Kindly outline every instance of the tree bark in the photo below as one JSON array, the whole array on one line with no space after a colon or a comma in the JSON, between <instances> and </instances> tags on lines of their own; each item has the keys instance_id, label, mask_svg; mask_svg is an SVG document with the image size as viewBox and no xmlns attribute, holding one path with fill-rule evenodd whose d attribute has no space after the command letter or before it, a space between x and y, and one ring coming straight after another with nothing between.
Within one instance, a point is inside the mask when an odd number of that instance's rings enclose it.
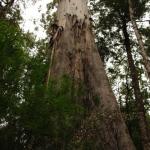
<instances>
[{"instance_id":1,"label":"tree bark","mask_svg":"<svg viewBox=\"0 0 150 150\"><path fill-rule=\"evenodd\" d=\"M134 90L135 100L136 100L137 114L139 125L140 130L141 140L143 147L144 150L150 150L150 143L147 123L146 118L145 112L144 103L141 93L139 85L138 76L137 69L136 71L136 66L134 65L134 61L132 56L130 42L129 35L127 30L127 26L126 19L124 18L122 18L123 25L122 30L123 28L123 33L125 38L124 42L127 54L128 62L130 70L132 81L132 85Z\"/></svg>"},{"instance_id":2,"label":"tree bark","mask_svg":"<svg viewBox=\"0 0 150 150\"><path fill-rule=\"evenodd\" d=\"M115 97L113 93L110 85L102 62L97 49L95 45L94 36L92 33L90 18L88 13L87 0L59 0L57 15L57 21L58 29L63 28L60 34L58 34L53 46L54 46L55 51L53 55L53 63L51 69L51 78L58 78L65 74L66 74L73 78L77 82L84 83L88 90L88 97L86 94L86 101L89 101L93 108L90 115L83 122L80 129L76 133L72 141L76 147L70 149L85 149L85 143L92 143L92 150L100 149L105 150L135 150L135 149L120 111ZM99 97L99 105L96 105L93 100L95 95ZM82 99L79 100L82 101Z\"/></svg>"},{"instance_id":3,"label":"tree bark","mask_svg":"<svg viewBox=\"0 0 150 150\"><path fill-rule=\"evenodd\" d=\"M140 48L140 52L143 58L143 63L145 67L149 78L150 78L150 61L146 53L144 45L141 34L140 33L138 29L138 27L136 21L134 19L134 13L132 5L132 1L130 0L128 0L129 8L129 13L130 17L133 27L137 40Z\"/></svg>"}]
</instances>

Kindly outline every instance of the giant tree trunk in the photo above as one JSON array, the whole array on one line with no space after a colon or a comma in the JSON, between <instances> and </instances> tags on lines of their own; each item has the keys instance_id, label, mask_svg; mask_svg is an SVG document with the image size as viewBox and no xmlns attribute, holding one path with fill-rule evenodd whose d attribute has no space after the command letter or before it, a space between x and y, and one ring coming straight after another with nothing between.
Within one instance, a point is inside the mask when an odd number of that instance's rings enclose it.
<instances>
[{"instance_id":1,"label":"giant tree trunk","mask_svg":"<svg viewBox=\"0 0 150 150\"><path fill-rule=\"evenodd\" d=\"M150 78L150 62L145 50L144 45L141 34L140 33L138 29L138 27L136 21L134 19L134 13L131 0L128 0L129 8L129 13L130 17L133 27L136 37L137 38L140 49L140 52L143 58L143 63L145 67L149 78Z\"/></svg>"},{"instance_id":2,"label":"giant tree trunk","mask_svg":"<svg viewBox=\"0 0 150 150\"><path fill-rule=\"evenodd\" d=\"M143 150L150 150L150 145L148 129L146 118L144 104L140 89L139 84L138 78L138 74L136 68L135 64L134 66L134 61L132 56L130 42L129 35L127 31L127 27L125 18L122 18L123 25L122 29L123 27L123 33L125 38L125 42L124 42L126 49L128 61L129 66L131 74L132 81L132 85L134 90L135 100L136 100L137 114L139 125L140 130L141 140L143 146Z\"/></svg>"},{"instance_id":3,"label":"giant tree trunk","mask_svg":"<svg viewBox=\"0 0 150 150\"><path fill-rule=\"evenodd\" d=\"M93 107L90 116L84 120L80 128L74 136L73 140L72 140L76 147L70 149L85 149L84 144L88 144L92 142L91 150L101 149L106 150L133 150L135 149L120 111L116 100L114 95L112 91L107 77L105 72L104 67L95 44L94 38L91 27L87 6L87 0L59 0L57 16L58 23L57 21L58 28L56 33L53 39L54 43L53 55L52 57L53 61L51 69L51 78L58 78L65 74L66 74L73 78L77 83L80 82L86 86L88 91L86 97L86 101L90 103ZM100 101L99 105L95 106L93 100L94 96L98 96ZM87 149L90 149L90 145L89 147Z\"/></svg>"}]
</instances>

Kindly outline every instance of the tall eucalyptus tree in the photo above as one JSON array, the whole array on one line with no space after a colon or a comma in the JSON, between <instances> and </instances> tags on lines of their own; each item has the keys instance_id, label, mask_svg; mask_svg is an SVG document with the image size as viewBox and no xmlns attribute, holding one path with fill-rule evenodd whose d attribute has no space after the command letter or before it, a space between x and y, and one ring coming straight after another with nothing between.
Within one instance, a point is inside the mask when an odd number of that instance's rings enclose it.
<instances>
[{"instance_id":1,"label":"tall eucalyptus tree","mask_svg":"<svg viewBox=\"0 0 150 150\"><path fill-rule=\"evenodd\" d=\"M132 0L128 0L129 10L129 14L133 27L135 34L137 38L140 49L140 54L142 55L143 59L143 63L145 67L149 78L150 78L150 61L148 55L147 56L144 44L141 33L139 31L138 26L135 20L136 16L133 15L135 14L132 2Z\"/></svg>"},{"instance_id":2,"label":"tall eucalyptus tree","mask_svg":"<svg viewBox=\"0 0 150 150\"><path fill-rule=\"evenodd\" d=\"M53 51L51 59L52 63L50 70L50 78L54 78L59 80L61 76L66 75L72 78L74 82L73 87L79 87L80 83L83 83L86 91L86 95L79 99L77 98L79 102L89 103L92 108L90 115L83 123L81 130L77 131L74 140L79 144L77 149L84 149L82 144L93 142L92 149L97 149L114 150L118 149L127 150L131 150L135 149L135 148L130 137L120 111L115 97L112 91L102 62L97 49L95 45L94 36L92 32L91 24L91 20L88 11L87 0L59 0L58 3L57 20L56 24L57 30L52 30L54 31L52 41L53 39ZM94 100L95 95L99 99L99 103L97 106Z\"/></svg>"}]
</instances>

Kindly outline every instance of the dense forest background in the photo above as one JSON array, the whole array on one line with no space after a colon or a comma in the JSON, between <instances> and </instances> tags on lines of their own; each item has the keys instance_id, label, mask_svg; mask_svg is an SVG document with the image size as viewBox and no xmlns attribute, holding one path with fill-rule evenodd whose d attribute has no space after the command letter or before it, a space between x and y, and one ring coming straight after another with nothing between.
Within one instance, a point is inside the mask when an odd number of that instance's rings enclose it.
<instances>
[{"instance_id":1,"label":"dense forest background","mask_svg":"<svg viewBox=\"0 0 150 150\"><path fill-rule=\"evenodd\" d=\"M32 32L25 32L21 23L23 20L21 12L22 6L26 7L30 1L10 0L0 0L0 149L3 150L61 150L70 150L78 148L73 148L72 139L75 132L79 128L83 121L90 113L94 109L91 103L78 103L72 100L72 81L68 76L64 75L59 81L49 79L51 84L47 87L47 76L50 65L50 55L52 51L52 44L51 40L56 18L57 0L47 4L47 10L45 14L42 14L42 18L39 18L40 22L46 33L46 38L37 38ZM93 33L95 33L95 42L104 65L112 88L115 95L123 117L125 121L132 139L135 145L137 150L143 150L140 129L140 125L138 116L138 112L141 111L145 114L146 125L147 131L150 131L150 77L148 65L150 69L150 13L150 0L141 0L133 1L130 8L129 3L131 1L123 0L90 0L88 5L91 17L90 19ZM84 87L81 82L80 89L73 88L74 94L81 97L84 92ZM96 150L92 147L94 141L84 143L83 149L88 150ZM94 101L94 105L98 105L100 100L96 95ZM146 61L144 58L141 51L143 47L146 55ZM37 25L35 21L35 29L38 33ZM37 2L34 0L33 5Z\"/></svg>"}]
</instances>

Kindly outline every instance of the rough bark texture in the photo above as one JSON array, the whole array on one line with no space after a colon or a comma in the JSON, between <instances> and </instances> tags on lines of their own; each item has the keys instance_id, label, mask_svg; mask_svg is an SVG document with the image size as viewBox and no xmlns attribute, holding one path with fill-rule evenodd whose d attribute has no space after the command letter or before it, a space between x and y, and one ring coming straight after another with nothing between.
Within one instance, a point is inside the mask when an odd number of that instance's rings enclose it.
<instances>
[{"instance_id":1,"label":"rough bark texture","mask_svg":"<svg viewBox=\"0 0 150 150\"><path fill-rule=\"evenodd\" d=\"M144 104L140 89L139 84L138 78L138 74L136 68L135 64L134 66L134 61L132 56L130 42L129 35L127 31L127 27L126 23L127 25L125 18L123 18L123 33L125 38L125 42L124 42L126 49L128 60L128 62L131 74L133 89L134 89L134 93L137 107L137 115L139 123L140 132L141 136L141 140L143 147L144 150L150 150L150 145L148 129L146 118Z\"/></svg>"},{"instance_id":2,"label":"rough bark texture","mask_svg":"<svg viewBox=\"0 0 150 150\"><path fill-rule=\"evenodd\" d=\"M137 40L140 48L140 52L143 58L143 63L145 67L149 78L150 78L150 61L146 53L144 45L141 34L140 33L138 29L138 27L136 21L134 19L134 13L131 0L128 0L129 6L129 13L130 17L133 27Z\"/></svg>"},{"instance_id":3,"label":"rough bark texture","mask_svg":"<svg viewBox=\"0 0 150 150\"><path fill-rule=\"evenodd\" d=\"M126 126L123 119L114 95L105 72L104 67L95 44L94 38L90 24L86 0L60 0L59 3L57 17L58 21L57 23L59 27L63 27L63 31L59 35L53 46L55 50L53 58L53 64L51 70L51 77L58 78L65 74L66 74L73 78L77 82L83 82L87 87L89 95L86 98L86 100L91 102L90 105L94 104L93 99L93 95L97 95L99 98L99 105L94 106L89 117L84 120L80 128L74 136L72 142L74 145L74 147L69 149L86 149L85 145L89 144L87 148L93 150L99 149L106 150L134 150L135 148L130 137Z\"/></svg>"}]
</instances>

